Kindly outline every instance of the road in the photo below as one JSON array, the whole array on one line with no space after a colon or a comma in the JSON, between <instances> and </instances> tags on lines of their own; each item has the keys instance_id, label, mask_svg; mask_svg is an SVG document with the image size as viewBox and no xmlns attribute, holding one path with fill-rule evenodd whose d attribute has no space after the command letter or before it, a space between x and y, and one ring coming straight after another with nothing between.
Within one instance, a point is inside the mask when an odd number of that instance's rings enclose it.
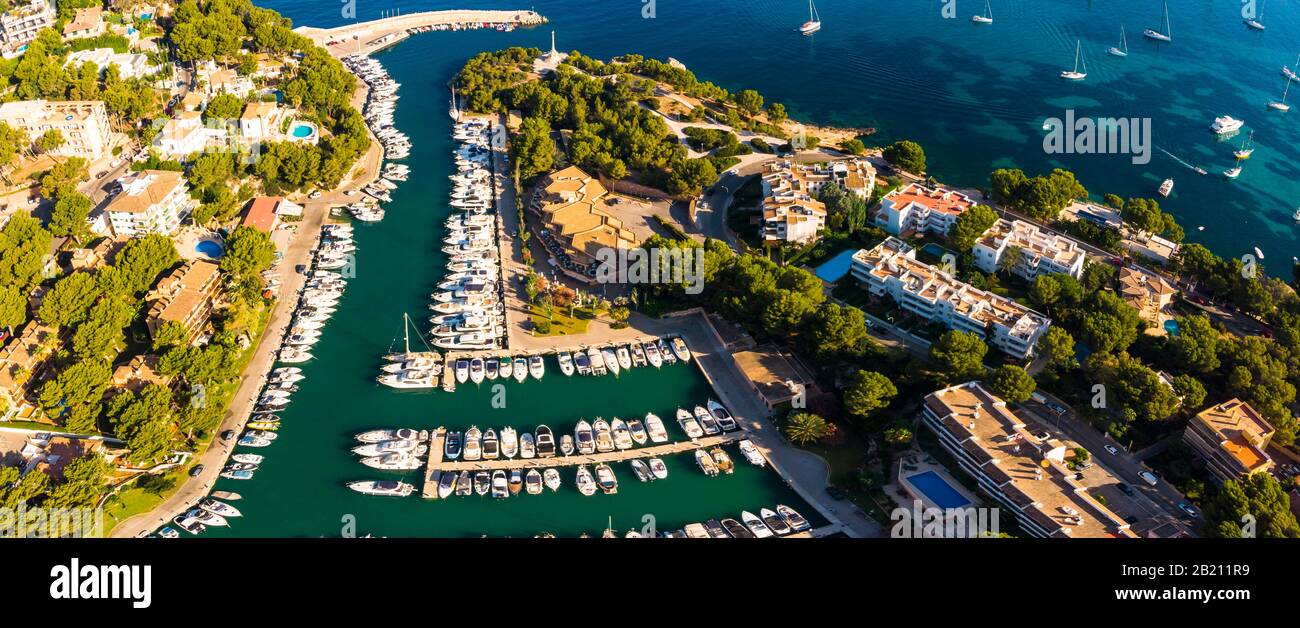
<instances>
[{"instance_id":1,"label":"road","mask_svg":"<svg viewBox=\"0 0 1300 628\"><path fill-rule=\"evenodd\" d=\"M1185 498L1178 490L1162 479L1153 487L1139 477L1140 472L1147 470L1138 458L1081 418L1064 402L1046 393L1038 391L1053 402L1066 409L1065 414L1059 416L1048 407L1033 401L1026 401L1017 411L1035 419L1053 431L1060 432L1090 452L1093 461L1136 490L1137 498L1130 500L1137 505L1140 514L1143 518L1158 521L1167 520L1189 535L1195 536L1195 521L1186 516L1176 505ZM1115 447L1120 453L1111 455L1105 448L1109 445Z\"/></svg>"}]
</instances>

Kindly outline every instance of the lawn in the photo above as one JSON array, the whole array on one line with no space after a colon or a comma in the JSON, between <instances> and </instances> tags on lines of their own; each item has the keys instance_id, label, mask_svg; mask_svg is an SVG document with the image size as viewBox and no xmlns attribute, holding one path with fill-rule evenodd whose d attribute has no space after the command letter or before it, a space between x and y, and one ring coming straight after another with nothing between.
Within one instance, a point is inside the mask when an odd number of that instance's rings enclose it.
<instances>
[{"instance_id":1,"label":"lawn","mask_svg":"<svg viewBox=\"0 0 1300 628\"><path fill-rule=\"evenodd\" d=\"M534 328L534 334L538 336L555 336L581 334L587 331L590 320L594 319L596 315L594 310L586 308L574 308L574 316L568 316L568 308L555 307L552 316L549 321L551 328L550 332L544 334L537 331L537 326L548 321L545 311L541 306L535 304L530 307L531 318Z\"/></svg>"},{"instance_id":2,"label":"lawn","mask_svg":"<svg viewBox=\"0 0 1300 628\"><path fill-rule=\"evenodd\" d=\"M882 508L881 503L892 508L891 504L887 499L876 501L862 487L858 480L859 470L863 467L868 449L867 443L852 430L841 427L844 442L834 445L827 445L820 443L795 446L817 455L827 462L830 467L828 483L842 489L849 500L874 519L884 524L889 521L889 513Z\"/></svg>"},{"instance_id":3,"label":"lawn","mask_svg":"<svg viewBox=\"0 0 1300 628\"><path fill-rule=\"evenodd\" d=\"M132 486L123 490L105 502L104 507L104 525L105 535L110 534L113 529L123 521L139 514L147 512L157 506L167 495ZM173 488L164 492L170 493L182 484L184 480L182 470L177 469L161 476L173 478L175 484Z\"/></svg>"}]
</instances>

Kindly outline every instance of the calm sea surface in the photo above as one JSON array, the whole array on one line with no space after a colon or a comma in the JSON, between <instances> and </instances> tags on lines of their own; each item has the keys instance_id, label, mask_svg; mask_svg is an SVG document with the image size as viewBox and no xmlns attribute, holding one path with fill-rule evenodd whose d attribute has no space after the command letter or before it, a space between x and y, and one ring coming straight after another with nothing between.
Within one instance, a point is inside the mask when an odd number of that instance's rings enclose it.
<instances>
[{"instance_id":1,"label":"calm sea surface","mask_svg":"<svg viewBox=\"0 0 1300 628\"><path fill-rule=\"evenodd\" d=\"M1144 41L1141 29L1160 25L1161 4L1152 0L1058 1L1003 0L993 2L994 25L977 26L968 21L983 3L958 0L954 18L945 20L940 0L873 1L823 0L818 4L824 30L809 38L791 32L807 17L807 5L796 0L656 0L651 20L645 3L632 0L565 2L546 0L531 5L552 21L547 27L513 32L423 33L377 56L402 85L396 124L413 138L412 177L397 190L384 223L358 227L358 272L305 373L301 391L283 416L286 425L254 481L222 481L218 488L241 492L244 517L208 535L337 536L351 514L359 533L392 536L524 536L545 531L563 535L600 531L611 516L617 529L640 527L648 513L664 528L784 502L813 514L774 474L739 463L735 475L706 479L688 455L668 459L669 480L641 486L626 465L619 466L620 494L582 498L572 487L572 470L561 492L496 502L476 497L437 501L365 497L345 489L344 481L386 476L358 464L348 452L354 432L381 426L437 427L550 425L561 434L582 417L640 416L652 410L670 422L676 405L699 403L710 391L693 366L635 370L619 378L564 378L551 361L544 382L509 383L506 409L493 409L489 389L463 385L458 392L396 392L372 383L380 355L400 341L402 313L421 319L445 262L439 246L451 165L446 81L475 53L516 45L549 48L549 31L557 30L558 46L603 58L631 52L682 61L702 78L731 89L754 88L808 122L879 128L879 142L913 138L925 147L933 174L956 185L983 186L994 167L1016 166L1032 173L1058 166L1072 169L1094 194L1151 195L1162 178L1175 177L1175 193L1161 205L1178 216L1189 236L1225 257L1242 255L1259 245L1276 274L1287 274L1286 261L1300 252L1291 213L1300 202L1298 113L1280 114L1264 107L1284 89L1280 70L1300 53L1300 8L1275 0L1262 4L1263 33L1246 30L1236 0L1171 1L1173 45ZM1134 165L1129 155L1047 155L1042 148L1043 119L1063 116L1068 108L1083 116L1152 118L1154 148L1150 164ZM1221 143L1206 129L1216 115L1244 118L1259 147L1237 181L1221 177L1244 134ZM342 3L295 0L259 0L304 26L342 25ZM517 9L530 6L479 0L402 3L357 0L357 18L374 19L382 12L461 8ZM1076 39L1081 41L1089 75L1082 83L1063 83L1057 73L1072 66ZM1124 25L1131 55L1123 60L1106 54ZM1170 155L1211 172L1199 177Z\"/></svg>"}]
</instances>

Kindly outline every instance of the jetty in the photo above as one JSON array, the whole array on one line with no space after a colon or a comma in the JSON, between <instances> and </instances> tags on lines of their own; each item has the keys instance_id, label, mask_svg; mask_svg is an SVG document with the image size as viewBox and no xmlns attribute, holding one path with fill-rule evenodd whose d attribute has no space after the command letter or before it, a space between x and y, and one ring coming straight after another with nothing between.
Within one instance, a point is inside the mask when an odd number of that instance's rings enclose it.
<instances>
[{"instance_id":1,"label":"jetty","mask_svg":"<svg viewBox=\"0 0 1300 628\"><path fill-rule=\"evenodd\" d=\"M437 30L464 30L476 28L509 28L542 24L548 20L533 10L444 10L440 11L428 11L392 16L330 28L324 28L301 26L294 29L296 33L303 35L338 57L356 54L369 54L396 44L415 33Z\"/></svg>"},{"instance_id":2,"label":"jetty","mask_svg":"<svg viewBox=\"0 0 1300 628\"><path fill-rule=\"evenodd\" d=\"M421 494L423 498L438 499L438 488L441 477L441 472L437 470L442 461L446 434L445 428L440 427L430 432L429 442L428 462Z\"/></svg>"},{"instance_id":3,"label":"jetty","mask_svg":"<svg viewBox=\"0 0 1300 628\"><path fill-rule=\"evenodd\" d=\"M539 469L583 465L593 465L664 456L733 443L747 437L743 429L729 433L703 437L698 439L587 455L574 455L524 459L520 458L471 461L449 461L443 460L441 451L435 452L431 449L426 474L426 491L428 486L429 478L439 472L482 471ZM433 488L436 495L436 480Z\"/></svg>"}]
</instances>

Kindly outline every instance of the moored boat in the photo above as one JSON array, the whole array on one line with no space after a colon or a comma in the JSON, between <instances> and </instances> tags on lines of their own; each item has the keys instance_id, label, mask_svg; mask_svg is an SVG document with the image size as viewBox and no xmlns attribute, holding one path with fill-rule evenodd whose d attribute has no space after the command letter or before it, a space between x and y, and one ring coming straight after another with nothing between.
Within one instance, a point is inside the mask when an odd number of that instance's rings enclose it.
<instances>
[{"instance_id":1,"label":"moored boat","mask_svg":"<svg viewBox=\"0 0 1300 628\"><path fill-rule=\"evenodd\" d=\"M615 494L618 490L618 482L613 470L608 464L602 463L595 466L595 470L598 487L606 494Z\"/></svg>"},{"instance_id":2,"label":"moored boat","mask_svg":"<svg viewBox=\"0 0 1300 628\"><path fill-rule=\"evenodd\" d=\"M796 532L803 531L811 529L811 524L799 513L788 506L777 504L776 511L791 529Z\"/></svg>"},{"instance_id":3,"label":"moored boat","mask_svg":"<svg viewBox=\"0 0 1300 628\"><path fill-rule=\"evenodd\" d=\"M536 431L535 440L536 448L538 457L543 458L555 457L556 451L556 445L552 431L547 425L539 425Z\"/></svg>"},{"instance_id":4,"label":"moored boat","mask_svg":"<svg viewBox=\"0 0 1300 628\"><path fill-rule=\"evenodd\" d=\"M678 407L676 416L679 424L688 437L694 440L704 436L704 431L692 415L684 409Z\"/></svg>"},{"instance_id":5,"label":"moored boat","mask_svg":"<svg viewBox=\"0 0 1300 628\"><path fill-rule=\"evenodd\" d=\"M553 492L558 490L561 485L561 478L558 470L551 468L547 468L543 473L543 479L545 486Z\"/></svg>"},{"instance_id":6,"label":"moored boat","mask_svg":"<svg viewBox=\"0 0 1300 628\"><path fill-rule=\"evenodd\" d=\"M741 512L742 519L741 520L754 536L758 538L768 538L773 536L773 532L767 526L759 517L748 511Z\"/></svg>"},{"instance_id":7,"label":"moored boat","mask_svg":"<svg viewBox=\"0 0 1300 628\"><path fill-rule=\"evenodd\" d=\"M697 449L694 454L698 465L705 474L710 477L715 476L720 472L714 460L707 452L702 449Z\"/></svg>"},{"instance_id":8,"label":"moored boat","mask_svg":"<svg viewBox=\"0 0 1300 628\"><path fill-rule=\"evenodd\" d=\"M591 496L597 491L597 485L595 479L585 465L580 465L577 470L576 475L576 484L580 493L585 496Z\"/></svg>"},{"instance_id":9,"label":"moored boat","mask_svg":"<svg viewBox=\"0 0 1300 628\"><path fill-rule=\"evenodd\" d=\"M371 480L369 481L357 481L348 483L347 487L357 492L368 495L391 496L405 497L413 493L416 488L412 485L404 482L385 480Z\"/></svg>"},{"instance_id":10,"label":"moored boat","mask_svg":"<svg viewBox=\"0 0 1300 628\"><path fill-rule=\"evenodd\" d=\"M766 526L774 533L779 536L783 536L791 533L792 531L789 525L771 509L765 508L760 509L760 517Z\"/></svg>"},{"instance_id":11,"label":"moored boat","mask_svg":"<svg viewBox=\"0 0 1300 628\"><path fill-rule=\"evenodd\" d=\"M535 468L529 470L524 479L526 493L532 495L541 494L543 487L543 483L542 474Z\"/></svg>"},{"instance_id":12,"label":"moored boat","mask_svg":"<svg viewBox=\"0 0 1300 628\"><path fill-rule=\"evenodd\" d=\"M719 402L710 398L707 402L707 408L716 420L720 428L724 431L732 431L737 429L738 425L735 419L725 407Z\"/></svg>"},{"instance_id":13,"label":"moored boat","mask_svg":"<svg viewBox=\"0 0 1300 628\"><path fill-rule=\"evenodd\" d=\"M656 443L663 443L668 441L668 435L661 419L656 415L652 413L647 413L644 420L650 441Z\"/></svg>"}]
</instances>

